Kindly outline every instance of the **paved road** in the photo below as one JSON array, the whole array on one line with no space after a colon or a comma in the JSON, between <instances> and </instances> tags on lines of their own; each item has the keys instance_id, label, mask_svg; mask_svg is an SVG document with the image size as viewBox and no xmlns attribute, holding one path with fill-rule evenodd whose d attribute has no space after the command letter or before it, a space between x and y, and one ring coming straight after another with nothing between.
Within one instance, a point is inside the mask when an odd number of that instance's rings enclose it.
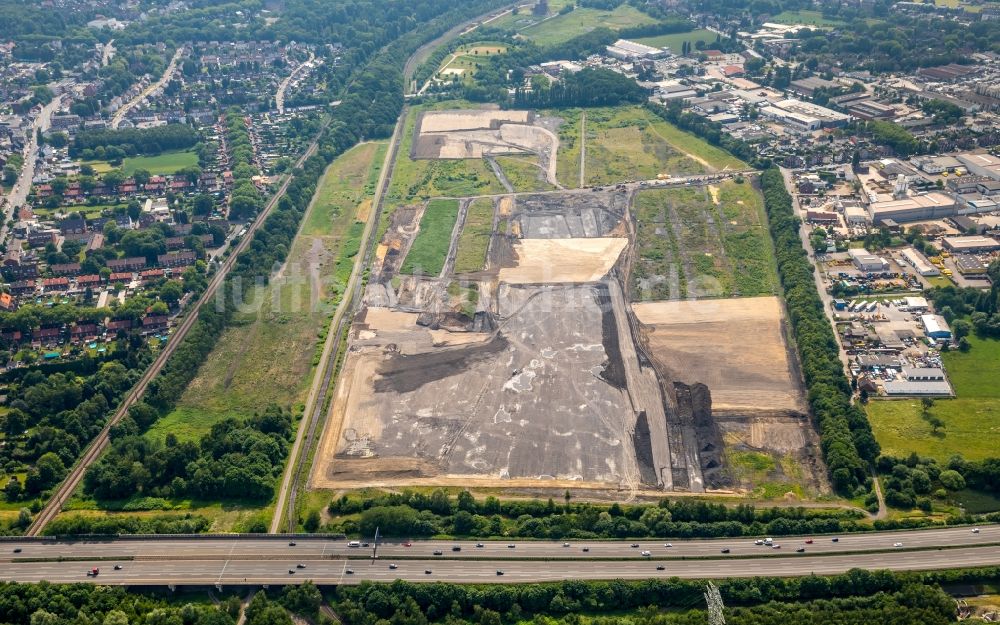
<instances>
[{"instance_id":1,"label":"paved road","mask_svg":"<svg viewBox=\"0 0 1000 625\"><path fill-rule=\"evenodd\" d=\"M315 56L311 51L308 59L299 65L281 82L275 96L275 104L279 113L284 114L284 102L287 89L299 73L304 70L306 73L312 69Z\"/></svg>"},{"instance_id":2,"label":"paved road","mask_svg":"<svg viewBox=\"0 0 1000 625\"><path fill-rule=\"evenodd\" d=\"M851 552L893 550L895 542L901 542L905 550L945 547L983 547L1000 564L1000 525L987 525L977 534L969 527L893 532L876 532L841 535L835 543L828 537L783 537L774 539L782 548L776 549L755 545L753 539L744 537L700 540L673 540L668 548L664 540L608 541L569 541L568 546L559 541L482 541L483 547L477 549L475 541L415 541L408 547L402 542L380 542L378 552L380 558L434 558L434 550L443 551L441 558L467 560L474 559L505 560L536 558L589 560L604 558L642 558L641 552L647 550L656 558L707 557L718 558L723 547L731 550L730 556L760 556L769 558L793 555L796 548L804 546L807 554L833 554ZM229 537L84 540L63 541L31 539L0 542L0 563L23 558L104 558L111 557L167 560L171 559L256 560L301 558L370 557L371 549L348 547L348 541L314 536L295 538L296 546L290 546L287 537L262 537L243 540ZM868 554L873 563L884 556ZM462 547L460 552L451 551L454 546Z\"/></svg>"},{"instance_id":3,"label":"paved road","mask_svg":"<svg viewBox=\"0 0 1000 625\"><path fill-rule=\"evenodd\" d=\"M5 240L7 233L7 224L13 216L16 209L25 203L30 190L36 169L36 162L38 155L38 149L37 136L39 131L44 133L49 129L52 115L61 105L64 96L60 95L44 106L34 121L28 143L23 153L24 161L19 177L10 191L6 196L5 212L2 225L0 225L0 242Z\"/></svg>"},{"instance_id":4,"label":"paved road","mask_svg":"<svg viewBox=\"0 0 1000 625\"><path fill-rule=\"evenodd\" d=\"M337 555L320 558L277 556L271 559L235 559L121 560L122 570L115 571L111 560L62 562L15 562L0 567L0 581L38 582L44 580L56 583L92 581L107 584L142 585L176 585L300 583L308 579L320 584L359 583L366 580L381 581L394 580L464 582L508 582L555 581L569 579L644 579L658 577L717 578L722 577L778 576L841 573L852 568L918 570L994 565L1000 561L1000 552L995 548L961 548L949 550L899 551L877 554L848 554L824 556L788 553L783 557L753 558L718 558L702 560L649 560L639 557L594 565L593 561L578 559L551 561L525 560L401 559L383 555L376 559L349 560ZM87 577L86 572L94 567L101 568L98 578Z\"/></svg>"},{"instance_id":5,"label":"paved road","mask_svg":"<svg viewBox=\"0 0 1000 625\"><path fill-rule=\"evenodd\" d=\"M178 48L161 77L154 83L145 88L141 93L118 109L114 115L110 123L111 128L117 129L127 113L129 111L139 105L150 95L165 85L170 79L177 68L184 49L183 46Z\"/></svg>"}]
</instances>

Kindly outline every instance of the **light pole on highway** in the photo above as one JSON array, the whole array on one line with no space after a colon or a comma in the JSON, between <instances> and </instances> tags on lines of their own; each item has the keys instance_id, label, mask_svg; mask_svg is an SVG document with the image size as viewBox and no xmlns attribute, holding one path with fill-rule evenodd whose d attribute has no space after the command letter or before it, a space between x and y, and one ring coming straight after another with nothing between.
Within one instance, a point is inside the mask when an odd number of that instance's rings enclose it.
<instances>
[{"instance_id":1,"label":"light pole on highway","mask_svg":"<svg viewBox=\"0 0 1000 625\"><path fill-rule=\"evenodd\" d=\"M379 527L376 527L375 536L374 534L373 548L372 563L373 565L377 556L377 552L379 533Z\"/></svg>"}]
</instances>

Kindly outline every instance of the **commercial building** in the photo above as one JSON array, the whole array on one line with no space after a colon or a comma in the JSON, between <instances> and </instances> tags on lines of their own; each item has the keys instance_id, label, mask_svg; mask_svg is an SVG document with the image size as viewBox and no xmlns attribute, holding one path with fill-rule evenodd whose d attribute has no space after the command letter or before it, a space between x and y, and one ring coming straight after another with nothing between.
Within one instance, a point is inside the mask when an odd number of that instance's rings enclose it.
<instances>
[{"instance_id":1,"label":"commercial building","mask_svg":"<svg viewBox=\"0 0 1000 625\"><path fill-rule=\"evenodd\" d=\"M845 105L845 107L850 114L855 117L864 120L869 120L890 119L896 116L896 112L893 107L871 100L864 100Z\"/></svg>"},{"instance_id":2,"label":"commercial building","mask_svg":"<svg viewBox=\"0 0 1000 625\"><path fill-rule=\"evenodd\" d=\"M924 255L913 248L907 248L902 251L901 255L904 261L912 266L920 276L935 276L940 275L940 270L930 262Z\"/></svg>"},{"instance_id":3,"label":"commercial building","mask_svg":"<svg viewBox=\"0 0 1000 625\"><path fill-rule=\"evenodd\" d=\"M981 154L961 154L957 155L957 159L968 169L971 174L991 178L995 180L1000 180L1000 158L987 154L983 153Z\"/></svg>"},{"instance_id":4,"label":"commercial building","mask_svg":"<svg viewBox=\"0 0 1000 625\"><path fill-rule=\"evenodd\" d=\"M654 59L661 58L667 54L662 49L627 40L621 39L606 47L608 55L618 59L627 60Z\"/></svg>"},{"instance_id":5,"label":"commercial building","mask_svg":"<svg viewBox=\"0 0 1000 625\"><path fill-rule=\"evenodd\" d=\"M961 253L990 252L1000 250L1000 241L992 237L976 235L970 236L963 236L943 237L942 242L945 249L952 252Z\"/></svg>"},{"instance_id":6,"label":"commercial building","mask_svg":"<svg viewBox=\"0 0 1000 625\"><path fill-rule=\"evenodd\" d=\"M957 158L948 156L940 156L938 157L925 157L914 160L915 164L924 172L930 174L939 174L945 172L954 172L956 168L964 166Z\"/></svg>"},{"instance_id":7,"label":"commercial building","mask_svg":"<svg viewBox=\"0 0 1000 625\"><path fill-rule=\"evenodd\" d=\"M951 196L941 192L933 192L896 199L872 202L867 208L873 224L891 220L897 223L935 219L952 216L956 209L956 200Z\"/></svg>"},{"instance_id":8,"label":"commercial building","mask_svg":"<svg viewBox=\"0 0 1000 625\"><path fill-rule=\"evenodd\" d=\"M961 275L966 276L984 276L987 272L987 266L977 257L970 254L957 254L954 257L956 267Z\"/></svg>"},{"instance_id":9,"label":"commercial building","mask_svg":"<svg viewBox=\"0 0 1000 625\"><path fill-rule=\"evenodd\" d=\"M816 91L820 89L825 89L829 90L838 89L844 87L839 83L818 77L809 77L790 82L788 90L802 96L811 98Z\"/></svg>"},{"instance_id":10,"label":"commercial building","mask_svg":"<svg viewBox=\"0 0 1000 625\"><path fill-rule=\"evenodd\" d=\"M761 109L761 114L799 131L811 131L820 129L846 126L851 121L851 116L824 107L794 99L786 99Z\"/></svg>"},{"instance_id":11,"label":"commercial building","mask_svg":"<svg viewBox=\"0 0 1000 625\"><path fill-rule=\"evenodd\" d=\"M946 320L942 316L934 314L925 314L920 317L921 325L922 323L926 337L937 339L950 340L952 335Z\"/></svg>"},{"instance_id":12,"label":"commercial building","mask_svg":"<svg viewBox=\"0 0 1000 625\"><path fill-rule=\"evenodd\" d=\"M884 382L884 388L887 396L950 396L953 394L950 384L946 381L914 381L899 379Z\"/></svg>"},{"instance_id":13,"label":"commercial building","mask_svg":"<svg viewBox=\"0 0 1000 625\"><path fill-rule=\"evenodd\" d=\"M925 312L928 308L928 302L926 298L922 297L911 297L913 296L904 298L906 309L913 312Z\"/></svg>"},{"instance_id":14,"label":"commercial building","mask_svg":"<svg viewBox=\"0 0 1000 625\"><path fill-rule=\"evenodd\" d=\"M863 249L849 249L848 253L855 266L860 270L867 273L879 273L888 271L889 265L886 260Z\"/></svg>"}]
</instances>

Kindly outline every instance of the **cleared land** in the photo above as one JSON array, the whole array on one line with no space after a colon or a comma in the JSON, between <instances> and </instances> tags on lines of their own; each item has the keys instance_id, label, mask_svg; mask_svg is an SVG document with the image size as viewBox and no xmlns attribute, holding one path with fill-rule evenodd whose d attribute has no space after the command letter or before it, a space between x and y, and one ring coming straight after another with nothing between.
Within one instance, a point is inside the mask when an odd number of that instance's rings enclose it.
<instances>
[{"instance_id":1,"label":"cleared land","mask_svg":"<svg viewBox=\"0 0 1000 625\"><path fill-rule=\"evenodd\" d=\"M655 19L627 4L623 4L611 11L587 8L578 8L566 14L560 15L523 29L522 34L541 46L548 46L562 43L577 36L591 31L598 27L606 27L614 30L655 23Z\"/></svg>"},{"instance_id":2,"label":"cleared land","mask_svg":"<svg viewBox=\"0 0 1000 625\"><path fill-rule=\"evenodd\" d=\"M692 50L696 50L695 45L699 40L706 44L705 49L711 48L711 44L716 41L718 34L704 29L697 29L692 31L683 33L674 33L635 39L637 42L656 47L663 48L669 48L672 53L679 54L682 48L683 43L687 42L691 44Z\"/></svg>"},{"instance_id":3,"label":"cleared land","mask_svg":"<svg viewBox=\"0 0 1000 625\"><path fill-rule=\"evenodd\" d=\"M332 164L323 179L320 190L306 217L304 228L294 242L285 266L265 287L247 298L248 311L237 314L237 323L226 330L173 411L150 428L146 436L160 440L169 432L184 440L197 440L216 422L228 416L251 414L270 403L291 407L300 403L304 397L318 339L325 330L326 321L340 293L336 283L345 265L349 273L350 258L357 253L361 231L355 217L375 156L381 151L380 144L358 145ZM326 216L326 224L315 213Z\"/></svg>"},{"instance_id":4,"label":"cleared land","mask_svg":"<svg viewBox=\"0 0 1000 625\"><path fill-rule=\"evenodd\" d=\"M467 273L481 271L485 265L487 252L493 227L494 209L492 198L477 198L470 203L467 212L464 226L458 242L455 265L455 273Z\"/></svg>"},{"instance_id":5,"label":"cleared land","mask_svg":"<svg viewBox=\"0 0 1000 625\"><path fill-rule=\"evenodd\" d=\"M436 108L429 106L412 108L406 123L398 157L386 198L386 205L390 210L405 203L425 201L434 197L463 197L477 195L501 193L505 190L483 159L432 160L425 158L417 159L412 157L414 142L414 129L421 112ZM437 108L454 107L462 102L451 101L438 104Z\"/></svg>"},{"instance_id":6,"label":"cleared land","mask_svg":"<svg viewBox=\"0 0 1000 625\"><path fill-rule=\"evenodd\" d=\"M586 185L603 185L629 180L655 179L659 174L680 175L693 175L725 169L740 169L746 167L744 163L695 136L680 130L640 106L588 109L586 121ZM579 146L572 140L573 134L579 136L579 117L560 112L565 121L564 126L568 141L560 140L560 150L567 153L559 157L559 179L567 187L577 187L579 178Z\"/></svg>"},{"instance_id":7,"label":"cleared land","mask_svg":"<svg viewBox=\"0 0 1000 625\"><path fill-rule=\"evenodd\" d=\"M424 211L420 224L420 228L401 269L402 273L437 276L443 268L448 253L452 235L459 209L459 200L443 200L439 199L430 201Z\"/></svg>"},{"instance_id":8,"label":"cleared land","mask_svg":"<svg viewBox=\"0 0 1000 625\"><path fill-rule=\"evenodd\" d=\"M521 239L514 244L514 252L517 259L515 267L501 269L498 279L509 284L550 284L595 282L606 276L617 261L629 241L624 238L565 238L561 239Z\"/></svg>"},{"instance_id":9,"label":"cleared land","mask_svg":"<svg viewBox=\"0 0 1000 625\"><path fill-rule=\"evenodd\" d=\"M805 407L798 376L783 336L782 326L784 321L780 300L775 297L745 298L634 303L633 309L639 322L645 326L651 354L669 372L669 377L687 384L704 383L711 392L713 410L733 413L766 411L804 412Z\"/></svg>"},{"instance_id":10,"label":"cleared land","mask_svg":"<svg viewBox=\"0 0 1000 625\"><path fill-rule=\"evenodd\" d=\"M637 251L631 277L632 298L640 301L695 297L753 296L774 293L777 287L775 263L760 196L748 182L726 181L716 186L645 190L637 194L634 205Z\"/></svg>"},{"instance_id":11,"label":"cleared land","mask_svg":"<svg viewBox=\"0 0 1000 625\"><path fill-rule=\"evenodd\" d=\"M475 83L474 74L485 61L491 56L504 53L507 49L507 45L491 42L479 42L459 47L454 53L449 55L442 63L435 74L435 78L440 81L458 80L463 83L471 85Z\"/></svg>"},{"instance_id":12,"label":"cleared land","mask_svg":"<svg viewBox=\"0 0 1000 625\"><path fill-rule=\"evenodd\" d=\"M534 158L517 156L497 156L496 160L507 180L515 192L547 191L555 189L555 186L549 183L546 178L546 172L542 169Z\"/></svg>"},{"instance_id":13,"label":"cleared land","mask_svg":"<svg viewBox=\"0 0 1000 625\"><path fill-rule=\"evenodd\" d=\"M866 406L873 431L884 453L899 456L906 456L913 452L944 462L954 454L960 454L971 461L996 456L996 442L1000 433L1000 358L1000 341L969 337L973 347L968 353L953 351L943 354L945 368L956 392L956 399L937 399L929 411L945 423L936 433L922 416L923 408L920 399L886 400L873 400Z\"/></svg>"}]
</instances>

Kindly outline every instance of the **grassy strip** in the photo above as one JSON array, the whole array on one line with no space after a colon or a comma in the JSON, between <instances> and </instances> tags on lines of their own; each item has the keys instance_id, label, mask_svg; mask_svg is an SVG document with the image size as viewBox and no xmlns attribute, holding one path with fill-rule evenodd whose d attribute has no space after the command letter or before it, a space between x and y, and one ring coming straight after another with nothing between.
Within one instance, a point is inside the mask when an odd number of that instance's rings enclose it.
<instances>
[{"instance_id":1,"label":"grassy strip","mask_svg":"<svg viewBox=\"0 0 1000 625\"><path fill-rule=\"evenodd\" d=\"M418 233L401 269L401 273L437 276L442 271L450 245L452 232L457 218L459 206L458 200L446 199L437 199L429 202L422 217Z\"/></svg>"},{"instance_id":2,"label":"grassy strip","mask_svg":"<svg viewBox=\"0 0 1000 625\"><path fill-rule=\"evenodd\" d=\"M492 230L493 216L493 201L489 198L477 198L469 205L465 222L459 240L456 254L455 273L468 273L482 270L485 264L488 247Z\"/></svg>"}]
</instances>

